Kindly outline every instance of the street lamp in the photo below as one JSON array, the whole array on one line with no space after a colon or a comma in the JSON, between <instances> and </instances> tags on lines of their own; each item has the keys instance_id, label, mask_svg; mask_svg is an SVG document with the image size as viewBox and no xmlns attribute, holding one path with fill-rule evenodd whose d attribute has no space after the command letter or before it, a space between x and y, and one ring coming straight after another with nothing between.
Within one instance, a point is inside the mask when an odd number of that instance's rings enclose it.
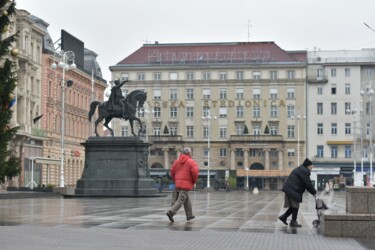
<instances>
[{"instance_id":1,"label":"street lamp","mask_svg":"<svg viewBox=\"0 0 375 250\"><path fill-rule=\"evenodd\" d=\"M367 92L367 94L369 98L370 107L369 108L369 141L370 159L370 184L372 187L373 181L373 173L372 168L373 162L372 164L373 156L373 148L372 137L373 133L372 114L372 97L374 93L374 90L371 88L369 88Z\"/></svg>"},{"instance_id":2,"label":"street lamp","mask_svg":"<svg viewBox=\"0 0 375 250\"><path fill-rule=\"evenodd\" d=\"M211 111L207 110L207 115L202 117L203 120L207 121L208 125L207 136L208 149L207 154L208 159L207 162L207 188L210 188L210 145L211 127L211 119L216 119L216 116L212 117L210 116L210 112Z\"/></svg>"},{"instance_id":3,"label":"street lamp","mask_svg":"<svg viewBox=\"0 0 375 250\"><path fill-rule=\"evenodd\" d=\"M246 178L247 176L246 183L246 190L249 190L249 184L248 173L249 169L250 168L246 167Z\"/></svg>"},{"instance_id":4,"label":"street lamp","mask_svg":"<svg viewBox=\"0 0 375 250\"><path fill-rule=\"evenodd\" d=\"M303 120L306 120L306 116L304 115L301 117L301 115L297 115L297 166L301 165L300 164L300 121L302 117ZM292 116L292 120L296 119L294 118L296 117Z\"/></svg>"},{"instance_id":5,"label":"street lamp","mask_svg":"<svg viewBox=\"0 0 375 250\"><path fill-rule=\"evenodd\" d=\"M65 72L71 69L76 69L76 65L74 62L75 54L71 51L64 51L62 50L58 52L55 52L54 57L54 62L51 64L51 68L55 71L58 67L62 69L61 93L61 103L62 101L61 108L61 165L60 170L59 187L64 187L64 149L65 117ZM67 86L70 87L73 83L70 79L67 83ZM59 64L56 64L55 60L57 60Z\"/></svg>"},{"instance_id":6,"label":"street lamp","mask_svg":"<svg viewBox=\"0 0 375 250\"><path fill-rule=\"evenodd\" d=\"M356 118L355 114L357 113L357 109L355 108L352 110L350 110L349 107L346 111L346 113L354 115L353 116L353 152L354 150L353 164L354 166L353 171L354 185L357 186L359 185L357 184L355 184L357 178L355 177L356 175L356 151L356 144L357 140L356 133Z\"/></svg>"},{"instance_id":7,"label":"street lamp","mask_svg":"<svg viewBox=\"0 0 375 250\"><path fill-rule=\"evenodd\" d=\"M148 141L148 129L149 131L148 127L149 127L148 123L149 119L148 119L151 114L153 115L155 112L154 110L150 111L146 109L143 110L143 115L146 115L146 123L144 127L144 132L146 141Z\"/></svg>"}]
</instances>

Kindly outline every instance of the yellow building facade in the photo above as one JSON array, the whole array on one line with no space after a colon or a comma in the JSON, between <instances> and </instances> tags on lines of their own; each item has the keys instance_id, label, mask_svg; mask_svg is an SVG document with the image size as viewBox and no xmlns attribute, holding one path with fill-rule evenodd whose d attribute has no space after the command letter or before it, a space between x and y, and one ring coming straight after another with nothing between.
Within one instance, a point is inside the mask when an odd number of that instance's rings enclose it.
<instances>
[{"instance_id":1,"label":"yellow building facade","mask_svg":"<svg viewBox=\"0 0 375 250\"><path fill-rule=\"evenodd\" d=\"M306 51L287 52L272 42L244 43L173 44L146 44L117 64L110 67L113 79L127 79L131 81L123 86L124 95L136 89L144 89L148 94L147 104L137 112L146 128L146 134L139 133L151 143L148 163L152 173L156 170L167 172L173 162L179 155L184 146L190 146L193 151L193 157L199 165L201 178L206 178L209 171L211 178L217 178L224 173L227 178L229 172L237 177L237 184L267 189L279 189L285 178L296 165L301 164L305 156L305 122L301 114L305 114L306 76ZM116 136L130 136L130 125L125 121L115 120L113 126Z\"/></svg>"}]
</instances>

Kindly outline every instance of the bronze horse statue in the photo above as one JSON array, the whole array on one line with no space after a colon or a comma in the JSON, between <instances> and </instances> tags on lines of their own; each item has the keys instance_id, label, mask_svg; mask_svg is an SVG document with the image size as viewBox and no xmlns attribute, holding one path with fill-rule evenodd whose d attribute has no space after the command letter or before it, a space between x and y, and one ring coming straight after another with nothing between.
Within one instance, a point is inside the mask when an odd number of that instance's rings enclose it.
<instances>
[{"instance_id":1,"label":"bronze horse statue","mask_svg":"<svg viewBox=\"0 0 375 250\"><path fill-rule=\"evenodd\" d=\"M136 120L139 124L142 132L143 129L141 121L136 115L136 110L142 108L147 98L147 92L140 90L135 90L128 94L125 99L123 97L122 101L124 105L125 109L125 114L124 116L121 109L108 110L107 105L108 101L102 102L97 101L93 101L90 105L90 110L88 115L88 119L91 123L91 119L94 114L97 106L98 108L98 112L99 116L95 122L95 132L96 136L99 136L97 129L97 125L105 118L104 126L111 131L111 135L114 136L114 132L108 125L112 118L118 118L128 120L131 126L132 135L136 136L133 129L133 121Z\"/></svg>"}]
</instances>

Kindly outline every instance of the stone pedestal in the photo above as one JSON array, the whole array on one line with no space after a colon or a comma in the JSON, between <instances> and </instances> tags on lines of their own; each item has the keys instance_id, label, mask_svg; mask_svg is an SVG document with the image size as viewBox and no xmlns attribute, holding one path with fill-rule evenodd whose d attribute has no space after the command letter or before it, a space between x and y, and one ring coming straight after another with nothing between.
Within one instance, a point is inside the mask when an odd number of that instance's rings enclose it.
<instances>
[{"instance_id":1,"label":"stone pedestal","mask_svg":"<svg viewBox=\"0 0 375 250\"><path fill-rule=\"evenodd\" d=\"M154 182L150 177L148 166L148 147L151 145L140 137L91 137L81 145L85 146L85 164L82 176L77 182L77 186L75 190L75 196L118 197L138 197L157 196L157 190L154 186Z\"/></svg>"}]
</instances>

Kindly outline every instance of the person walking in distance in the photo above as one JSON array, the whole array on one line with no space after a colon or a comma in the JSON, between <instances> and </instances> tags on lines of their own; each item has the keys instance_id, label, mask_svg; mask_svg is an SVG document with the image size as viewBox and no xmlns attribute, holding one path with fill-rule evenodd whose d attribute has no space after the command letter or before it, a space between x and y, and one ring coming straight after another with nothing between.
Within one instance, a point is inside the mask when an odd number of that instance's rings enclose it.
<instances>
[{"instance_id":1,"label":"person walking in distance","mask_svg":"<svg viewBox=\"0 0 375 250\"><path fill-rule=\"evenodd\" d=\"M173 164L170 171L170 174L174 182L178 193L178 197L176 201L171 208L167 213L168 218L172 222L174 222L173 216L176 214L183 204L187 220L190 220L195 218L192 211L192 205L189 196L188 191L192 190L198 178L199 173L199 169L198 165L192 158L192 151L190 147L185 147L182 154L180 156Z\"/></svg>"},{"instance_id":2,"label":"person walking in distance","mask_svg":"<svg viewBox=\"0 0 375 250\"><path fill-rule=\"evenodd\" d=\"M299 207L302 200L302 196L306 189L310 194L315 196L317 192L313 185L312 185L310 177L313 166L312 162L307 158L306 158L301 166L298 167L293 170L288 177L282 189L285 194L284 208L288 208L286 212L278 218L286 225L288 226L287 219L292 213L292 219L290 223L290 227L301 227L302 225L298 224L297 219Z\"/></svg>"}]
</instances>

